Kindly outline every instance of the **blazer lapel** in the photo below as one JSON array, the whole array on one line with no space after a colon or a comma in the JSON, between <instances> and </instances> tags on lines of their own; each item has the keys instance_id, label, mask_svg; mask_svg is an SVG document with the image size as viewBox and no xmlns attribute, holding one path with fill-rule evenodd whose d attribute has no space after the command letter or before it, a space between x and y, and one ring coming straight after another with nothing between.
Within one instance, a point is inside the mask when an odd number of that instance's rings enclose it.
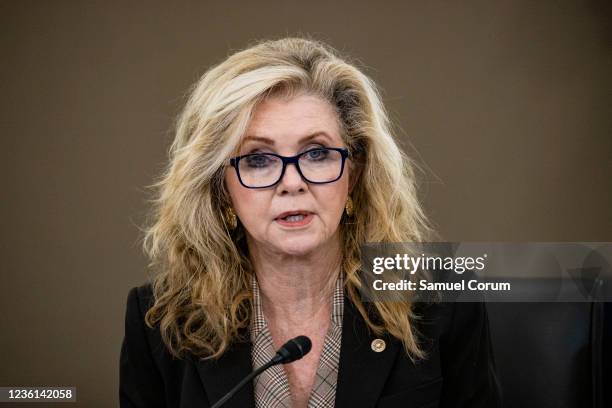
<instances>
[{"instance_id":1,"label":"blazer lapel","mask_svg":"<svg viewBox=\"0 0 612 408\"><path fill-rule=\"evenodd\" d=\"M365 322L345 293L341 347L335 407L375 407L401 345L399 341L388 335L376 336L370 333ZM252 371L251 358L252 342L235 343L219 360L198 360L194 362L209 401L209 407L216 402ZM224 408L242 408L255 406L253 382L247 384L225 404ZM385 341L385 350L378 352L372 350L372 342L377 338Z\"/></svg>"},{"instance_id":2,"label":"blazer lapel","mask_svg":"<svg viewBox=\"0 0 612 408\"><path fill-rule=\"evenodd\" d=\"M354 306L345 293L344 311L339 369L335 407L375 407L397 354L401 346L399 342L389 336L376 336L369 332L366 324L359 312ZM384 350L377 352L372 349L372 342L376 339L382 339L385 343Z\"/></svg>"},{"instance_id":3,"label":"blazer lapel","mask_svg":"<svg viewBox=\"0 0 612 408\"><path fill-rule=\"evenodd\" d=\"M217 360L200 360L195 362L202 383L206 392L210 406L219 400L245 377L250 374L252 370L251 357L251 350L252 346L250 342L240 342L233 345ZM223 405L224 408L236 408L255 407L254 396L253 382L249 381L242 389Z\"/></svg>"}]
</instances>

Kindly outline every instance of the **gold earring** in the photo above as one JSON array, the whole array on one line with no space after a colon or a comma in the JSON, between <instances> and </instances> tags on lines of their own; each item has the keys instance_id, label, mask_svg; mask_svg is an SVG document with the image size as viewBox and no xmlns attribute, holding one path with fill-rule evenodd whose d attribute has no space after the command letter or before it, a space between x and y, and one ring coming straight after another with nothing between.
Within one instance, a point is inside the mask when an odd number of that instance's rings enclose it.
<instances>
[{"instance_id":1,"label":"gold earring","mask_svg":"<svg viewBox=\"0 0 612 408\"><path fill-rule=\"evenodd\" d=\"M227 207L225 211L225 218L226 222L231 230L232 230L236 229L237 225L237 217L234 211L231 207Z\"/></svg>"},{"instance_id":2,"label":"gold earring","mask_svg":"<svg viewBox=\"0 0 612 408\"><path fill-rule=\"evenodd\" d=\"M354 211L354 207L352 199L349 195L347 198L347 200L345 206L345 210L348 217L352 216Z\"/></svg>"}]
</instances>

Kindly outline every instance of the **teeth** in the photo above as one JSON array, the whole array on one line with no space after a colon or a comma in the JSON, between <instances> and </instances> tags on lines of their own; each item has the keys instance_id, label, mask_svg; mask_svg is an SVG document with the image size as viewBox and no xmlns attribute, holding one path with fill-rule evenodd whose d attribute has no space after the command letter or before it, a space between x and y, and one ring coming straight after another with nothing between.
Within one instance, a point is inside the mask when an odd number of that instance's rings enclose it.
<instances>
[{"instance_id":1,"label":"teeth","mask_svg":"<svg viewBox=\"0 0 612 408\"><path fill-rule=\"evenodd\" d=\"M293 222L299 221L303 220L305 216L301 214L297 215L291 215L284 218L286 221Z\"/></svg>"}]
</instances>

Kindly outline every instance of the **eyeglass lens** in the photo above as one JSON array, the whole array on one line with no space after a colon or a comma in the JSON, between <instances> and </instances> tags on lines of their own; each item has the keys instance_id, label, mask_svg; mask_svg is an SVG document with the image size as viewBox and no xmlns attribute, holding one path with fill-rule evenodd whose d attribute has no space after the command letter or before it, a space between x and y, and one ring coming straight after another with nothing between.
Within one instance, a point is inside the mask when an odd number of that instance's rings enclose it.
<instances>
[{"instance_id":1,"label":"eyeglass lens","mask_svg":"<svg viewBox=\"0 0 612 408\"><path fill-rule=\"evenodd\" d=\"M238 166L241 179L244 184L251 187L259 187L272 185L277 183L280 179L282 173L283 163L281 158L271 154L262 153L249 155L241 159ZM302 174L308 181L316 183L330 182L338 178L342 170L342 155L339 151L326 149L315 149L307 152L299 157L298 164Z\"/></svg>"}]
</instances>

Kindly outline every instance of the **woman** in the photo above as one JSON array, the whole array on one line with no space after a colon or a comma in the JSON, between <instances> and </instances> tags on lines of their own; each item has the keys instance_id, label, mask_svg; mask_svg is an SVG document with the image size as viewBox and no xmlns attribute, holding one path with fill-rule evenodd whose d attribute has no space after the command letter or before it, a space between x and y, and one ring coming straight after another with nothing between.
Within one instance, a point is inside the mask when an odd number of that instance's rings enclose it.
<instances>
[{"instance_id":1,"label":"woman","mask_svg":"<svg viewBox=\"0 0 612 408\"><path fill-rule=\"evenodd\" d=\"M132 289L128 297L125 336L121 353L120 398L122 407L210 407L251 371L266 363L287 340L303 334L312 340L312 349L302 360L270 368L232 397L224 406L255 407L492 407L498 405L486 313L482 304L419 305L407 301L366 303L360 297L360 245L366 242L424 241L430 230L416 196L412 166L392 137L386 113L372 81L322 43L303 39L291 38L264 42L237 53L207 72L195 86L179 120L167 171L158 183L153 221L146 233L145 246L158 272L152 284Z\"/></svg>"}]
</instances>

